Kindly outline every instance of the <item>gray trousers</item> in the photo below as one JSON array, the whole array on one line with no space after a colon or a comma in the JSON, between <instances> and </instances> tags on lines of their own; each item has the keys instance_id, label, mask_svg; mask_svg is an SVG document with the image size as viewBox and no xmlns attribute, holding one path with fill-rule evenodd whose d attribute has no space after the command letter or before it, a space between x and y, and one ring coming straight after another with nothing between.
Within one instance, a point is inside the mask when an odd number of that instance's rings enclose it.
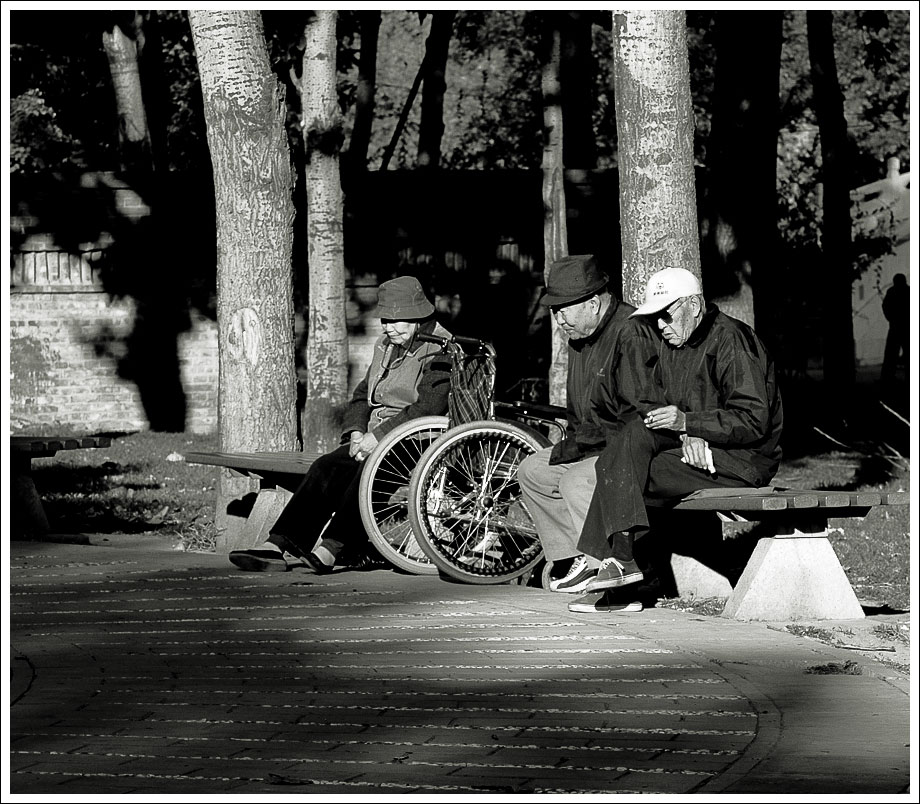
<instances>
[{"instance_id":1,"label":"gray trousers","mask_svg":"<svg viewBox=\"0 0 920 804\"><path fill-rule=\"evenodd\" d=\"M519 465L517 475L523 498L534 521L547 560L554 562L582 554L577 546L596 484L595 456L574 462L550 466L548 462L552 448L547 447L525 458Z\"/></svg>"}]
</instances>

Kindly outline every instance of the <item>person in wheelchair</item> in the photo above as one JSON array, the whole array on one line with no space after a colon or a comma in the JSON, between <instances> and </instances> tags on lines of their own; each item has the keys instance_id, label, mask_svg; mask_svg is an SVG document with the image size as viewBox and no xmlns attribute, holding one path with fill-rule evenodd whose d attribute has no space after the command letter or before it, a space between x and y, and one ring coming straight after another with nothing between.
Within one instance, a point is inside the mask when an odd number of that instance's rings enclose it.
<instances>
[{"instance_id":1,"label":"person in wheelchair","mask_svg":"<svg viewBox=\"0 0 920 804\"><path fill-rule=\"evenodd\" d=\"M373 451L379 439L399 425L417 417L443 414L447 411L451 366L437 344L423 342L416 337L421 333L450 337L450 333L434 320L435 309L415 277L401 276L380 285L376 313L381 320L383 333L375 344L372 360L364 379L356 388L344 415L341 446L316 460L272 528L266 542L257 549L231 551L230 562L246 571L285 571L292 568L284 553L300 560L293 566L307 565L320 574L330 573L340 558L367 556L370 547L360 514L359 505L360 478L365 459Z\"/></svg>"},{"instance_id":2,"label":"person in wheelchair","mask_svg":"<svg viewBox=\"0 0 920 804\"><path fill-rule=\"evenodd\" d=\"M518 467L518 483L542 544L546 561L568 567L568 572L550 581L550 590L562 592L581 592L598 573L601 561L584 554L577 546L596 483L595 462L605 446L605 430L591 407L591 400L598 383L606 374L609 361L617 361L624 350L653 356L656 345L656 335L646 321L631 317L634 307L617 299L608 288L608 276L599 269L593 255L568 256L551 264L542 301L547 307L568 339L567 399L567 430L562 440L525 458ZM625 386L619 390L626 404L635 395Z\"/></svg>"}]
</instances>

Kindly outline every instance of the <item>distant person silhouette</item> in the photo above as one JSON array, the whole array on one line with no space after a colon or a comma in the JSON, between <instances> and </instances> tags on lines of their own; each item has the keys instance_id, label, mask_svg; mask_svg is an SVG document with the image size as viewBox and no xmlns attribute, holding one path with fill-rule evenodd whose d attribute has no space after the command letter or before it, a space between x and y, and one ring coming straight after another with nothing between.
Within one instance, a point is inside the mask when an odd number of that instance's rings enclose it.
<instances>
[{"instance_id":1,"label":"distant person silhouette","mask_svg":"<svg viewBox=\"0 0 920 804\"><path fill-rule=\"evenodd\" d=\"M883 383L889 383L894 380L898 361L903 351L905 367L909 362L909 287L905 274L898 273L893 276L893 284L884 297L882 306L884 314L889 323L889 329L885 347L881 379Z\"/></svg>"}]
</instances>

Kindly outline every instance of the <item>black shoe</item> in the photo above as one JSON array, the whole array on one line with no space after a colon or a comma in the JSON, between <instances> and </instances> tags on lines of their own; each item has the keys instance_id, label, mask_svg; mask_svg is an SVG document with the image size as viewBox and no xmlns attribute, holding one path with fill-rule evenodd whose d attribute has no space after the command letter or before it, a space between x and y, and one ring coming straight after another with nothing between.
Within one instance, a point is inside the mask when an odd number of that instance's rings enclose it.
<instances>
[{"instance_id":1,"label":"black shoe","mask_svg":"<svg viewBox=\"0 0 920 804\"><path fill-rule=\"evenodd\" d=\"M617 599L614 595L607 592L592 592L569 603L567 607L569 611L581 613L624 613L639 612L643 610L643 605L639 600Z\"/></svg>"},{"instance_id":2,"label":"black shoe","mask_svg":"<svg viewBox=\"0 0 920 804\"><path fill-rule=\"evenodd\" d=\"M280 551L252 549L249 550L236 550L229 553L229 561L242 570L253 572L286 572L289 568Z\"/></svg>"},{"instance_id":3,"label":"black shoe","mask_svg":"<svg viewBox=\"0 0 920 804\"><path fill-rule=\"evenodd\" d=\"M307 553L291 540L287 537L277 533L271 533L269 540L283 551L303 560L308 560Z\"/></svg>"},{"instance_id":4,"label":"black shoe","mask_svg":"<svg viewBox=\"0 0 920 804\"><path fill-rule=\"evenodd\" d=\"M603 591L607 589L615 588L640 582L645 577L634 560L620 561L612 557L603 560L601 567L596 577L586 587L586 591L591 592Z\"/></svg>"},{"instance_id":5,"label":"black shoe","mask_svg":"<svg viewBox=\"0 0 920 804\"><path fill-rule=\"evenodd\" d=\"M311 552L304 555L303 557L308 564L312 567L315 573L319 575L328 574L332 572L334 568L334 565L328 565L322 562L320 558Z\"/></svg>"},{"instance_id":6,"label":"black shoe","mask_svg":"<svg viewBox=\"0 0 920 804\"><path fill-rule=\"evenodd\" d=\"M350 569L367 571L372 570L389 568L390 564L375 551L362 554L355 561L349 565Z\"/></svg>"}]
</instances>

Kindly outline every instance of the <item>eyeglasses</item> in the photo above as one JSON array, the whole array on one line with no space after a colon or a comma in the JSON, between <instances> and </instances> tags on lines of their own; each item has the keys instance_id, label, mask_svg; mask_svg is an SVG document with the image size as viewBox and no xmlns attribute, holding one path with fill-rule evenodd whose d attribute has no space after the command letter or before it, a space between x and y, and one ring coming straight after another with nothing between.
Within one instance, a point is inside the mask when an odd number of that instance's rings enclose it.
<instances>
[{"instance_id":1,"label":"eyeglasses","mask_svg":"<svg viewBox=\"0 0 920 804\"><path fill-rule=\"evenodd\" d=\"M657 314L657 318L664 322L665 324L669 324L673 321L673 317L676 311L692 297L688 296L687 297L683 297Z\"/></svg>"}]
</instances>

